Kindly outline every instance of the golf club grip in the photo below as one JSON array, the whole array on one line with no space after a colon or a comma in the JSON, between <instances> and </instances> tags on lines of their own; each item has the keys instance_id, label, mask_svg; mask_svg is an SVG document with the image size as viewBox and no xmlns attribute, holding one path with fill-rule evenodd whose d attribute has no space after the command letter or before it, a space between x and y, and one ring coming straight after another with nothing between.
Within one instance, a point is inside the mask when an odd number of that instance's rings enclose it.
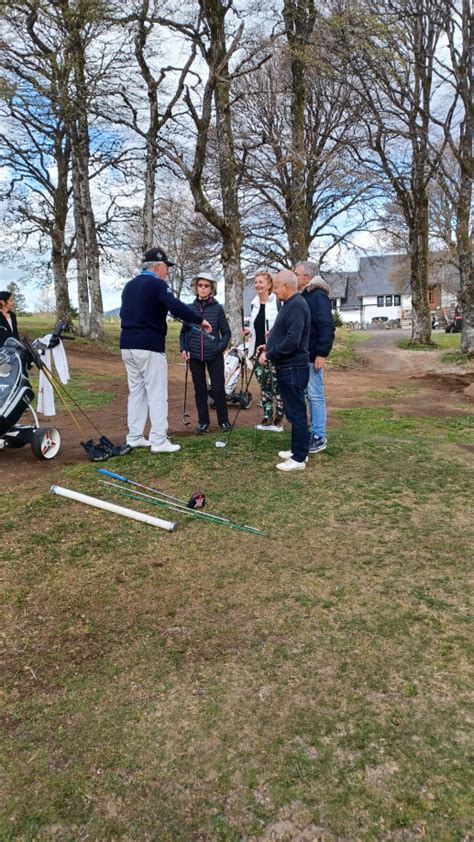
<instances>
[{"instance_id":1,"label":"golf club grip","mask_svg":"<svg viewBox=\"0 0 474 842\"><path fill-rule=\"evenodd\" d=\"M129 482L129 480L125 477L101 468L97 468L98 472L112 478L125 482Z\"/></svg>"},{"instance_id":2,"label":"golf club grip","mask_svg":"<svg viewBox=\"0 0 474 842\"><path fill-rule=\"evenodd\" d=\"M209 333L207 333L202 329L195 325L191 324L190 323L190 328L196 332L203 334L213 341L216 341L216 337Z\"/></svg>"}]
</instances>

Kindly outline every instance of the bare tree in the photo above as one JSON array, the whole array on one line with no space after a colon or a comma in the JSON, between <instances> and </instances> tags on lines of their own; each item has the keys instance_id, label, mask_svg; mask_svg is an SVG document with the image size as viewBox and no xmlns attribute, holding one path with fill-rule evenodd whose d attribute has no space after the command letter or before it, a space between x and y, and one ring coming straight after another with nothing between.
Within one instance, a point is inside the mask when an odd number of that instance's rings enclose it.
<instances>
[{"instance_id":1,"label":"bare tree","mask_svg":"<svg viewBox=\"0 0 474 842\"><path fill-rule=\"evenodd\" d=\"M428 201L429 186L437 171L445 143L439 141L437 125L440 120L449 126L455 109L455 97L449 97L443 111L433 80L435 60L444 18L440 0L382 0L376 4L369 0L358 5L352 4L341 11L334 48L341 46L349 72L348 80L359 105L362 132L358 145L352 145L355 160L388 184L403 213L408 231L413 318L412 341L425 344L430 342L431 324L428 291L429 222Z\"/></svg>"},{"instance_id":2,"label":"bare tree","mask_svg":"<svg viewBox=\"0 0 474 842\"><path fill-rule=\"evenodd\" d=\"M58 56L38 48L35 35L33 39L25 38L25 31L29 34L33 14L28 6L12 4L2 17L2 35L0 46L4 75L0 108L4 129L0 133L2 144L0 161L11 174L9 183L4 190L3 197L7 201L4 222L8 231L7 241L11 248L13 235L17 244L13 246L21 266L23 246L42 248L41 241L44 236L49 242L57 313L59 318L68 320L70 312L67 271L72 252L72 239L67 240L66 235L70 190L69 178L70 146L63 113L57 106L60 90L65 88L68 71Z\"/></svg>"},{"instance_id":3,"label":"bare tree","mask_svg":"<svg viewBox=\"0 0 474 842\"><path fill-rule=\"evenodd\" d=\"M238 99L235 106L238 143L242 174L242 206L245 220L246 246L258 263L292 265L298 260L293 242L303 243L303 253L307 256L310 248L317 249L318 261L321 265L330 251L351 236L356 230L367 227L372 213L369 201L375 190L360 167L356 172L347 150L356 120L345 81L330 71L327 65L318 58L324 49L326 25L321 22L306 53L304 92L304 165L302 173L304 188L297 201L304 206L302 213L295 213L296 196L291 107L293 78L289 71L289 58L284 50L276 53L271 61L250 77L243 77L238 87Z\"/></svg>"},{"instance_id":4,"label":"bare tree","mask_svg":"<svg viewBox=\"0 0 474 842\"><path fill-rule=\"evenodd\" d=\"M473 156L472 152L473 118L472 56L474 51L474 26L469 0L444 0L444 30L448 39L449 63L438 70L440 77L447 83L451 82L461 103L462 113L457 130L450 124L443 123L442 127L452 156L457 162L457 172L454 176L449 156L442 157L438 180L443 189L449 204L455 208L455 231L457 262L460 280L460 298L463 317L463 327L461 339L461 352L468 354L474 354L474 278L472 256L472 190Z\"/></svg>"},{"instance_id":5,"label":"bare tree","mask_svg":"<svg viewBox=\"0 0 474 842\"><path fill-rule=\"evenodd\" d=\"M188 43L188 54L183 66L166 63L163 54L166 49L161 42L166 31L153 18L157 0L136 0L127 10L127 15L122 18L113 17L113 24L121 27L126 37L121 46L121 59L123 70L117 76L109 96L99 105L100 113L108 123L128 129L139 142L139 148L130 150L130 159L136 162L133 172L135 182L143 179L144 195L142 210L142 231L141 248L142 254L152 246L156 228L155 212L156 182L159 164L164 161L161 136L175 112L176 107L182 104L181 99L185 83L196 54L196 45ZM142 177L143 156L146 160Z\"/></svg>"},{"instance_id":6,"label":"bare tree","mask_svg":"<svg viewBox=\"0 0 474 842\"><path fill-rule=\"evenodd\" d=\"M195 44L205 65L207 76L201 85L187 86L183 97L195 130L194 149L192 156L178 142L170 143L167 156L187 179L196 209L218 231L222 241L221 259L225 282L226 306L233 336L240 336L240 317L244 278L241 266L241 252L243 240L238 189L238 175L232 118L232 82L241 73L249 71L262 60L261 52L257 59L252 51L249 55L240 48L244 26L234 18L230 21L234 0L199 0L199 11L191 21L185 22L160 18L160 23L178 31ZM209 147L215 142L219 191L208 191ZM234 57L236 66L230 67Z\"/></svg>"}]
</instances>

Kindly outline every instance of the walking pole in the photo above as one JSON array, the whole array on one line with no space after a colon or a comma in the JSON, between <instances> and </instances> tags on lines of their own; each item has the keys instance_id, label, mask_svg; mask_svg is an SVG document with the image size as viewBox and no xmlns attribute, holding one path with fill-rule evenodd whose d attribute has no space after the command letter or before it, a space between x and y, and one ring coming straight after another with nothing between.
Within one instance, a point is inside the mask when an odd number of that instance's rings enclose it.
<instances>
[{"instance_id":1,"label":"walking pole","mask_svg":"<svg viewBox=\"0 0 474 842\"><path fill-rule=\"evenodd\" d=\"M241 310L241 320L243 339L243 351L244 359L243 364L241 361L241 401L243 398L244 390L248 393L248 371L247 366L246 343L245 333L244 314L244 309L242 305Z\"/></svg>"}]
</instances>

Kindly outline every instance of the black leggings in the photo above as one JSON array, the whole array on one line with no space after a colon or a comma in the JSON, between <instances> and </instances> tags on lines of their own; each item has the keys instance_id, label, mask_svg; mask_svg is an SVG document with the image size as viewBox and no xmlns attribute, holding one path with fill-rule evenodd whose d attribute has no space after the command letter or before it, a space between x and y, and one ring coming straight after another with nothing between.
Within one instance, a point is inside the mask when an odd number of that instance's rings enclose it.
<instances>
[{"instance_id":1,"label":"black leggings","mask_svg":"<svg viewBox=\"0 0 474 842\"><path fill-rule=\"evenodd\" d=\"M191 358L189 364L194 385L196 406L198 412L199 424L210 424L208 397L208 393L206 377L206 365L208 371L211 383L212 395L217 413L218 423L221 424L228 423L228 413L225 392L224 367L223 353L218 353L213 359L205 361Z\"/></svg>"}]
</instances>

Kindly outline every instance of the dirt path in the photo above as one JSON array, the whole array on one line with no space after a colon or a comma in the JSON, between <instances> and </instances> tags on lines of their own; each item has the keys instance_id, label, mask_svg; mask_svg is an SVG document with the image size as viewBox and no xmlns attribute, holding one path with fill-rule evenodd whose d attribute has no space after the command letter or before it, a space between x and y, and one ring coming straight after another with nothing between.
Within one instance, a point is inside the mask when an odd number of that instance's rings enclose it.
<instances>
[{"instance_id":1,"label":"dirt path","mask_svg":"<svg viewBox=\"0 0 474 842\"><path fill-rule=\"evenodd\" d=\"M326 377L326 388L328 411L328 429L338 424L333 411L344 408L385 405L387 401L386 395L379 398L371 393L397 389L393 402L394 409L399 415L430 416L465 415L472 413L473 406L463 392L474 380L474 371L472 365L466 370L439 364L442 352L411 352L397 348L397 342L407 333L398 331L372 331L366 340L357 347L364 364L357 368L342 370L329 368ZM61 451L54 460L41 462L35 459L28 446L18 450L5 450L0 454L2 491L14 491L20 486L41 486L58 481L61 467L87 461L85 453L79 443L79 433L67 413L61 409L54 419L48 419L61 431L62 441ZM123 367L120 358L83 348L70 350L68 346L68 357L72 374L100 374L105 378L93 387L115 392L116 397L108 406L88 413L101 431L117 444L124 441L126 430L126 402L127 390ZM182 422L183 402L184 368L180 363L172 362L169 366L169 420L170 434L181 438L191 434L197 421L192 394L188 397L188 410L191 415L191 428L184 427ZM261 418L256 398L258 390L253 387L254 400L251 409L240 413L237 426L252 426ZM98 434L81 420L89 437L98 438ZM236 407L229 407L230 421L235 417ZM109 466L121 464L111 461Z\"/></svg>"}]
</instances>

